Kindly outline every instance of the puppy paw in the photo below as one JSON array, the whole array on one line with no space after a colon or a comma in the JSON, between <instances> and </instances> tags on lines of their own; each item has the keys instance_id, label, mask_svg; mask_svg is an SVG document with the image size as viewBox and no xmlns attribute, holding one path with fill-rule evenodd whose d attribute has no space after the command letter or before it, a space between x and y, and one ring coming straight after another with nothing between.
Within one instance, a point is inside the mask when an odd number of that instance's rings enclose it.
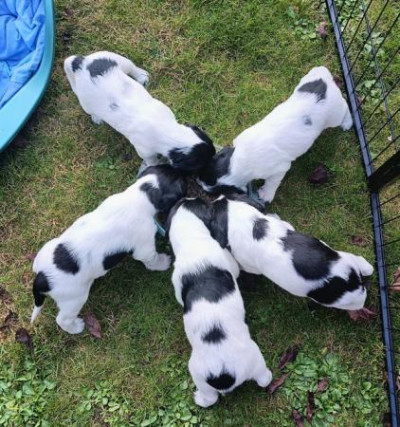
<instances>
[{"instance_id":1,"label":"puppy paw","mask_svg":"<svg viewBox=\"0 0 400 427\"><path fill-rule=\"evenodd\" d=\"M349 112L348 114L346 114L345 118L340 126L344 131L346 131L350 130L353 125L353 122L352 117Z\"/></svg>"},{"instance_id":2,"label":"puppy paw","mask_svg":"<svg viewBox=\"0 0 400 427\"><path fill-rule=\"evenodd\" d=\"M158 254L158 256L157 261L151 264L146 264L146 266L149 270L156 271L163 271L167 270L170 266L171 262L171 258L169 255L165 254Z\"/></svg>"},{"instance_id":3,"label":"puppy paw","mask_svg":"<svg viewBox=\"0 0 400 427\"><path fill-rule=\"evenodd\" d=\"M266 387L271 383L272 379L272 375L271 371L267 368L265 372L256 379L257 384L261 387L265 388Z\"/></svg>"},{"instance_id":4,"label":"puppy paw","mask_svg":"<svg viewBox=\"0 0 400 427\"><path fill-rule=\"evenodd\" d=\"M91 115L91 118L92 122L98 125L102 124L103 123L103 119L102 121L98 116L94 115Z\"/></svg>"},{"instance_id":5,"label":"puppy paw","mask_svg":"<svg viewBox=\"0 0 400 427\"><path fill-rule=\"evenodd\" d=\"M265 203L270 203L271 201L271 197L269 193L269 191L262 187L258 190L258 197Z\"/></svg>"},{"instance_id":6,"label":"puppy paw","mask_svg":"<svg viewBox=\"0 0 400 427\"><path fill-rule=\"evenodd\" d=\"M138 72L136 79L136 81L145 87L146 87L149 81L149 73L146 71L142 69Z\"/></svg>"},{"instance_id":7,"label":"puppy paw","mask_svg":"<svg viewBox=\"0 0 400 427\"><path fill-rule=\"evenodd\" d=\"M85 325L83 319L80 318L76 318L76 319L70 322L57 323L59 324L59 325L62 329L70 334L79 334L83 332Z\"/></svg>"},{"instance_id":8,"label":"puppy paw","mask_svg":"<svg viewBox=\"0 0 400 427\"><path fill-rule=\"evenodd\" d=\"M217 402L218 398L218 394L214 395L208 396L198 390L194 393L194 400L197 405L204 408L211 406Z\"/></svg>"}]
</instances>

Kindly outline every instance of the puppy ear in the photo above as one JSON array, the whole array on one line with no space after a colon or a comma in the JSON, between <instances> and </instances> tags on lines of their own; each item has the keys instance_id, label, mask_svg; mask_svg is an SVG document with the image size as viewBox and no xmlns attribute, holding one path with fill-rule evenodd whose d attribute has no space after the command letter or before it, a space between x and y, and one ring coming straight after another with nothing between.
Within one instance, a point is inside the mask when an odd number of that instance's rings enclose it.
<instances>
[{"instance_id":1,"label":"puppy ear","mask_svg":"<svg viewBox=\"0 0 400 427\"><path fill-rule=\"evenodd\" d=\"M167 220L165 226L165 236L168 240L169 238L169 233L172 221L173 218L177 211L182 205L186 199L184 198L182 198L172 207L168 215Z\"/></svg>"},{"instance_id":2,"label":"puppy ear","mask_svg":"<svg viewBox=\"0 0 400 427\"><path fill-rule=\"evenodd\" d=\"M209 227L211 235L220 245L224 249L229 247L228 234L228 213L227 211L228 203L226 198L221 198L212 203L212 216Z\"/></svg>"}]
</instances>

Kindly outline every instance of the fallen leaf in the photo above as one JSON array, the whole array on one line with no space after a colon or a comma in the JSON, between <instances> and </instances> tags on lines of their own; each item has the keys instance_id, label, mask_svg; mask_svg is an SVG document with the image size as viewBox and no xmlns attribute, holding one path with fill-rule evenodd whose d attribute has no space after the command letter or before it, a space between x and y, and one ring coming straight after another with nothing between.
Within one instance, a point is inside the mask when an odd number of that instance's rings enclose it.
<instances>
[{"instance_id":1,"label":"fallen leaf","mask_svg":"<svg viewBox=\"0 0 400 427\"><path fill-rule=\"evenodd\" d=\"M395 282L400 282L400 267L399 267L394 274L394 282L397 283Z\"/></svg>"},{"instance_id":2,"label":"fallen leaf","mask_svg":"<svg viewBox=\"0 0 400 427\"><path fill-rule=\"evenodd\" d=\"M361 247L365 247L367 243L366 243L365 239L361 236L352 235L350 239L350 243L353 245L359 246Z\"/></svg>"},{"instance_id":3,"label":"fallen leaf","mask_svg":"<svg viewBox=\"0 0 400 427\"><path fill-rule=\"evenodd\" d=\"M87 312L84 316L84 318L85 324L87 328L92 336L99 339L102 338L102 333L100 324L98 320L94 315L93 313L89 312Z\"/></svg>"},{"instance_id":4,"label":"fallen leaf","mask_svg":"<svg viewBox=\"0 0 400 427\"><path fill-rule=\"evenodd\" d=\"M344 85L342 77L341 77L337 75L333 75L333 79L336 85L341 89L342 89Z\"/></svg>"},{"instance_id":5,"label":"fallen leaf","mask_svg":"<svg viewBox=\"0 0 400 427\"><path fill-rule=\"evenodd\" d=\"M72 17L74 14L74 12L72 8L66 7L64 10L65 15L69 16L67 17Z\"/></svg>"},{"instance_id":6,"label":"fallen leaf","mask_svg":"<svg viewBox=\"0 0 400 427\"><path fill-rule=\"evenodd\" d=\"M23 344L32 352L33 352L34 348L31 336L30 335L27 330L23 328L20 328L16 331L15 336L16 342Z\"/></svg>"},{"instance_id":7,"label":"fallen leaf","mask_svg":"<svg viewBox=\"0 0 400 427\"><path fill-rule=\"evenodd\" d=\"M400 380L399 376L397 376L396 381L396 391L397 393L400 389Z\"/></svg>"},{"instance_id":8,"label":"fallen leaf","mask_svg":"<svg viewBox=\"0 0 400 427\"><path fill-rule=\"evenodd\" d=\"M276 390L282 386L286 379L289 374L290 373L284 373L277 379L270 384L267 388L268 393L272 395Z\"/></svg>"},{"instance_id":9,"label":"fallen leaf","mask_svg":"<svg viewBox=\"0 0 400 427\"><path fill-rule=\"evenodd\" d=\"M317 392L322 392L328 387L329 381L328 379L322 379L322 380L318 382L317 388Z\"/></svg>"},{"instance_id":10,"label":"fallen leaf","mask_svg":"<svg viewBox=\"0 0 400 427\"><path fill-rule=\"evenodd\" d=\"M6 290L1 286L0 287L0 300L4 303L10 303L12 302L12 298L9 292Z\"/></svg>"},{"instance_id":11,"label":"fallen leaf","mask_svg":"<svg viewBox=\"0 0 400 427\"><path fill-rule=\"evenodd\" d=\"M311 184L320 185L325 183L329 181L330 177L327 169L323 164L319 164L313 171L311 175L309 176L308 180Z\"/></svg>"},{"instance_id":12,"label":"fallen leaf","mask_svg":"<svg viewBox=\"0 0 400 427\"><path fill-rule=\"evenodd\" d=\"M15 323L18 321L18 314L10 310L7 316L5 318L3 322L3 324L0 328L0 330L3 330L9 328Z\"/></svg>"},{"instance_id":13,"label":"fallen leaf","mask_svg":"<svg viewBox=\"0 0 400 427\"><path fill-rule=\"evenodd\" d=\"M36 254L32 253L26 253L24 257L26 258L24 259L26 259L33 262L36 256Z\"/></svg>"},{"instance_id":14,"label":"fallen leaf","mask_svg":"<svg viewBox=\"0 0 400 427\"><path fill-rule=\"evenodd\" d=\"M312 419L315 411L315 406L314 393L309 391L307 393L307 401L306 418L308 422L311 422Z\"/></svg>"},{"instance_id":15,"label":"fallen leaf","mask_svg":"<svg viewBox=\"0 0 400 427\"><path fill-rule=\"evenodd\" d=\"M72 38L72 34L69 32L68 31L64 31L61 35L62 41L66 44L70 42Z\"/></svg>"},{"instance_id":16,"label":"fallen leaf","mask_svg":"<svg viewBox=\"0 0 400 427\"><path fill-rule=\"evenodd\" d=\"M348 313L351 319L354 321L364 320L369 321L369 320L377 315L377 313L365 307L359 310L348 310Z\"/></svg>"},{"instance_id":17,"label":"fallen leaf","mask_svg":"<svg viewBox=\"0 0 400 427\"><path fill-rule=\"evenodd\" d=\"M124 161L128 161L132 160L133 156L131 152L127 152L129 153L124 153L122 156L122 160Z\"/></svg>"},{"instance_id":18,"label":"fallen leaf","mask_svg":"<svg viewBox=\"0 0 400 427\"><path fill-rule=\"evenodd\" d=\"M299 410L295 409L292 411L292 415L297 427L303 427L304 425L304 421L302 416Z\"/></svg>"},{"instance_id":19,"label":"fallen leaf","mask_svg":"<svg viewBox=\"0 0 400 427\"><path fill-rule=\"evenodd\" d=\"M323 41L325 41L326 40L328 35L327 30L327 23L328 22L324 21L320 23L320 25L317 30L318 35L320 36Z\"/></svg>"},{"instance_id":20,"label":"fallen leaf","mask_svg":"<svg viewBox=\"0 0 400 427\"><path fill-rule=\"evenodd\" d=\"M392 421L390 412L386 412L383 417L383 427L392 427Z\"/></svg>"},{"instance_id":21,"label":"fallen leaf","mask_svg":"<svg viewBox=\"0 0 400 427\"><path fill-rule=\"evenodd\" d=\"M278 368L281 370L289 363L294 361L296 358L299 350L297 346L292 346L294 347L289 347L285 353L281 355L280 362Z\"/></svg>"}]
</instances>

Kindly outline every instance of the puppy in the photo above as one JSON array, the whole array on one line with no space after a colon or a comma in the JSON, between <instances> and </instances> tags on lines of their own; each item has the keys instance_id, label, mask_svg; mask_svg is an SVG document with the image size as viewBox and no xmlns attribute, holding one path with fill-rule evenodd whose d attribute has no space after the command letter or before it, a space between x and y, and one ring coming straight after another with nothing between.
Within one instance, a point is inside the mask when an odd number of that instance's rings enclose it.
<instances>
[{"instance_id":1,"label":"puppy","mask_svg":"<svg viewBox=\"0 0 400 427\"><path fill-rule=\"evenodd\" d=\"M208 205L200 199L185 199L177 204L171 211L167 228L174 253L176 258L172 277L176 298L183 307L184 330L193 349L189 363L189 370L197 389L194 395L194 400L199 406L206 407L213 405L218 399L219 393L228 393L247 380L255 380L260 387L265 387L270 383L272 376L256 343L251 339L245 319L245 311L242 298L237 285L236 279L239 273L238 265L227 250L221 248L217 241L212 238L208 229L200 217L208 216Z\"/></svg>"},{"instance_id":2,"label":"puppy","mask_svg":"<svg viewBox=\"0 0 400 427\"><path fill-rule=\"evenodd\" d=\"M347 131L352 125L352 120L348 106L328 69L324 67L318 67L312 69L307 75L303 77L288 100L278 106L260 122L242 132L233 142L234 148L227 147L216 154L209 165L200 173L199 182L206 191L222 185L233 186L243 190L246 184L255 179L265 179L264 185L259 189L259 196L265 202L271 202L283 178L294 160L309 150L316 139L325 128L340 126Z\"/></svg>"},{"instance_id":3,"label":"puppy","mask_svg":"<svg viewBox=\"0 0 400 427\"><path fill-rule=\"evenodd\" d=\"M128 254L140 261L150 270L161 271L168 269L170 262L169 255L157 253L155 245L156 226L152 217L159 211L168 211L186 193L186 181L170 165L160 165L147 168L137 182L121 193L110 196L93 211L81 217L58 237L46 243L38 253L33 264L33 270L36 274L33 287L35 305L31 318L32 323L41 310L46 295L51 296L57 304L59 312L55 321L63 330L71 334L77 334L83 331L85 322L77 316L88 297L91 286L95 279L104 275Z\"/></svg>"},{"instance_id":4,"label":"puppy","mask_svg":"<svg viewBox=\"0 0 400 427\"><path fill-rule=\"evenodd\" d=\"M103 120L126 137L135 148L139 156L149 165L157 164L159 155L167 158L173 167L189 172L197 171L206 166L216 152L211 140L204 132L195 126L179 124L170 108L161 102L153 98L144 87L149 78L146 71L136 66L128 59L111 52L97 52L85 57L81 56L69 56L64 63L64 68L71 87L85 112L91 115L93 122L100 124Z\"/></svg>"},{"instance_id":5,"label":"puppy","mask_svg":"<svg viewBox=\"0 0 400 427\"><path fill-rule=\"evenodd\" d=\"M363 257L340 251L335 251L325 243L313 237L295 231L292 226L275 215L263 215L254 203L245 196L222 196L212 204L212 212L208 215L214 218L209 228L219 230L213 232L222 247L229 247L234 257L244 271L249 273L263 275L293 295L310 298L321 305L346 310L357 310L363 308L367 295L365 278L373 274L373 268Z\"/></svg>"}]
</instances>

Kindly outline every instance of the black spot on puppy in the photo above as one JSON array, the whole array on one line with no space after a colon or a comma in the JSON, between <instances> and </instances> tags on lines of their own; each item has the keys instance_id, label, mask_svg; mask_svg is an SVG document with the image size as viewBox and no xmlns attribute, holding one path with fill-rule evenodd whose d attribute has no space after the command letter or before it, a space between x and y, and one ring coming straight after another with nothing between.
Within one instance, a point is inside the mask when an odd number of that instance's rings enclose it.
<instances>
[{"instance_id":1,"label":"black spot on puppy","mask_svg":"<svg viewBox=\"0 0 400 427\"><path fill-rule=\"evenodd\" d=\"M103 260L103 267L106 271L107 270L112 268L124 259L128 254L132 253L132 251L128 252L129 251L121 251L119 252L114 252L116 253L106 255Z\"/></svg>"},{"instance_id":2,"label":"black spot on puppy","mask_svg":"<svg viewBox=\"0 0 400 427\"><path fill-rule=\"evenodd\" d=\"M33 283L33 292L35 304L36 308L42 306L45 298L45 293L49 292L51 290L50 287L49 282L46 275L42 272L39 272L36 276Z\"/></svg>"},{"instance_id":3,"label":"black spot on puppy","mask_svg":"<svg viewBox=\"0 0 400 427\"><path fill-rule=\"evenodd\" d=\"M70 252L64 244L59 243L56 248L53 255L53 261L56 266L61 270L67 273L73 274L74 275L79 272L79 266L78 261L74 255Z\"/></svg>"},{"instance_id":4,"label":"black spot on puppy","mask_svg":"<svg viewBox=\"0 0 400 427\"><path fill-rule=\"evenodd\" d=\"M228 271L220 269L214 266L209 266L195 273L190 273L182 275L182 297L184 304L184 313L188 312L192 309L192 305L197 301L203 299L211 303L217 303L223 298L231 293L235 291L235 283L233 277Z\"/></svg>"},{"instance_id":5,"label":"black spot on puppy","mask_svg":"<svg viewBox=\"0 0 400 427\"><path fill-rule=\"evenodd\" d=\"M213 374L208 375L206 381L209 385L218 390L226 390L230 388L234 385L236 380L235 376L224 370L225 371L222 371L220 375L216 376L212 375Z\"/></svg>"},{"instance_id":6,"label":"black spot on puppy","mask_svg":"<svg viewBox=\"0 0 400 427\"><path fill-rule=\"evenodd\" d=\"M71 63L72 71L75 72L79 69L81 69L81 65L84 59L84 57L82 56L75 56L75 57Z\"/></svg>"},{"instance_id":7,"label":"black spot on puppy","mask_svg":"<svg viewBox=\"0 0 400 427\"><path fill-rule=\"evenodd\" d=\"M219 243L222 248L229 248L228 235L228 202L226 198L222 198L212 203L212 212L210 224L210 228L211 236Z\"/></svg>"},{"instance_id":8,"label":"black spot on puppy","mask_svg":"<svg viewBox=\"0 0 400 427\"><path fill-rule=\"evenodd\" d=\"M110 105L110 109L113 111L115 111L119 109L119 105L115 103L111 103Z\"/></svg>"},{"instance_id":9,"label":"black spot on puppy","mask_svg":"<svg viewBox=\"0 0 400 427\"><path fill-rule=\"evenodd\" d=\"M235 148L229 147L225 147L213 156L209 164L199 173L199 177L202 182L209 186L214 186L219 178L229 173L230 165L231 158Z\"/></svg>"},{"instance_id":10,"label":"black spot on puppy","mask_svg":"<svg viewBox=\"0 0 400 427\"><path fill-rule=\"evenodd\" d=\"M330 278L325 281L323 286L319 288L313 290L309 292L307 296L311 298L321 304L332 304L342 297L346 292L350 292L356 290L362 286L362 282L358 276L352 268L348 280L346 280L340 277L336 276Z\"/></svg>"},{"instance_id":11,"label":"black spot on puppy","mask_svg":"<svg viewBox=\"0 0 400 427\"><path fill-rule=\"evenodd\" d=\"M255 218L253 228L253 239L257 240L258 241L262 239L266 236L269 226L268 220L264 218Z\"/></svg>"},{"instance_id":12,"label":"black spot on puppy","mask_svg":"<svg viewBox=\"0 0 400 427\"><path fill-rule=\"evenodd\" d=\"M317 96L317 102L318 102L326 98L327 85L326 84L322 79L319 79L314 81L308 82L302 85L298 90L298 91L303 92L314 94Z\"/></svg>"},{"instance_id":13,"label":"black spot on puppy","mask_svg":"<svg viewBox=\"0 0 400 427\"><path fill-rule=\"evenodd\" d=\"M330 271L330 267L333 262L339 259L338 253L327 246L317 239L313 237L300 233L294 231L288 230L286 237L281 239L285 251L292 252L292 262L295 269L300 276L307 280L317 280L327 276Z\"/></svg>"},{"instance_id":14,"label":"black spot on puppy","mask_svg":"<svg viewBox=\"0 0 400 427\"><path fill-rule=\"evenodd\" d=\"M143 183L140 188L144 192L146 193L150 201L154 206L157 211L168 213L175 203L185 196L187 189L187 185L185 177L178 171L169 165L159 165L155 166L151 166L147 168L140 174L139 178L140 178L153 174L157 177L158 186L157 187L150 183Z\"/></svg>"},{"instance_id":15,"label":"black spot on puppy","mask_svg":"<svg viewBox=\"0 0 400 427\"><path fill-rule=\"evenodd\" d=\"M111 59L107 58L97 58L99 59L95 59L87 66L87 70L89 71L91 77L93 78L104 75L104 74L110 70L115 67L117 67L117 62Z\"/></svg>"},{"instance_id":16,"label":"black spot on puppy","mask_svg":"<svg viewBox=\"0 0 400 427\"><path fill-rule=\"evenodd\" d=\"M304 123L307 126L312 126L312 121L310 116L307 115L303 117Z\"/></svg>"},{"instance_id":17,"label":"black spot on puppy","mask_svg":"<svg viewBox=\"0 0 400 427\"><path fill-rule=\"evenodd\" d=\"M225 339L226 339L226 335L225 332L220 325L216 324L208 331L208 332L201 337L202 341L211 344L217 344L221 342Z\"/></svg>"},{"instance_id":18,"label":"black spot on puppy","mask_svg":"<svg viewBox=\"0 0 400 427\"><path fill-rule=\"evenodd\" d=\"M183 171L188 172L197 172L204 168L210 162L212 158L215 153L215 149L213 145L205 142L200 142L188 149L178 149L176 148L169 151L168 156L171 161L172 166Z\"/></svg>"}]
</instances>

